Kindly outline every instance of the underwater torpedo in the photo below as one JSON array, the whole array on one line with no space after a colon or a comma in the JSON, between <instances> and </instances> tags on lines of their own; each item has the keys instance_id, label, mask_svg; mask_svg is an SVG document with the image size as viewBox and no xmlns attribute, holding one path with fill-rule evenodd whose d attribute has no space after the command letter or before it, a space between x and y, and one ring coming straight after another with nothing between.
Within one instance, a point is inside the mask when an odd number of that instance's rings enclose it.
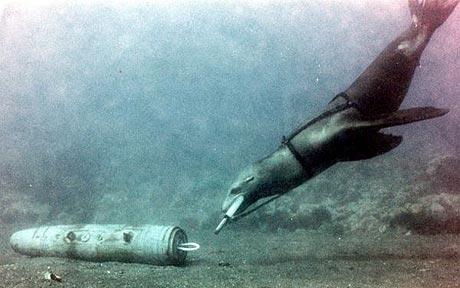
<instances>
[{"instance_id":1,"label":"underwater torpedo","mask_svg":"<svg viewBox=\"0 0 460 288\"><path fill-rule=\"evenodd\" d=\"M229 221L234 221L252 212L320 173L338 162L368 159L390 151L401 143L402 137L378 132L383 128L406 124L442 116L449 110L430 107L419 107L401 110L399 108L407 92L415 70L418 65L422 53L436 29L445 22L460 0L409 0L409 8L412 16L410 27L389 44L344 93L339 94L330 101L326 108L320 115L304 124L284 139L280 147L273 153L246 168L231 186L222 206L224 216L215 231L216 235ZM271 198L256 206L258 200L267 197Z\"/></svg>"}]
</instances>

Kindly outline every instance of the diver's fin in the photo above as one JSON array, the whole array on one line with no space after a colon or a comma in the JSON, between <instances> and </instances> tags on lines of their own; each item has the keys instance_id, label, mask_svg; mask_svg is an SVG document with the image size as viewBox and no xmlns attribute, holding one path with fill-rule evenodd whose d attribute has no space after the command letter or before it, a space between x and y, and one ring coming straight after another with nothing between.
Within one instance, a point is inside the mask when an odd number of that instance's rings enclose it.
<instances>
[{"instance_id":1,"label":"diver's fin","mask_svg":"<svg viewBox=\"0 0 460 288\"><path fill-rule=\"evenodd\" d=\"M393 149L399 145L402 141L402 136L397 136L389 134L379 133L373 133L369 134L365 133L362 133L361 136L357 136L353 142L349 146L344 149L342 157L339 158L340 161L354 161L368 159L385 153Z\"/></svg>"},{"instance_id":2,"label":"diver's fin","mask_svg":"<svg viewBox=\"0 0 460 288\"><path fill-rule=\"evenodd\" d=\"M445 109L432 107L416 107L418 108L413 108L395 111L395 112L389 114L385 114L378 118L374 119L360 119L351 124L352 125L351 129L369 128L378 129L394 126L402 125L415 122L434 118L442 116L449 112L449 109Z\"/></svg>"}]
</instances>

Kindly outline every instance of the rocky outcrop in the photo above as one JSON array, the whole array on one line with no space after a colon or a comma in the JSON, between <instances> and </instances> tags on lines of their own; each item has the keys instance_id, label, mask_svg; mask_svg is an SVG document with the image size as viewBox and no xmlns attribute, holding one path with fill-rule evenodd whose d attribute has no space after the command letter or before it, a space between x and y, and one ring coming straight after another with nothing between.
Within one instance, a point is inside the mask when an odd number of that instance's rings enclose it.
<instances>
[{"instance_id":1,"label":"rocky outcrop","mask_svg":"<svg viewBox=\"0 0 460 288\"><path fill-rule=\"evenodd\" d=\"M456 195L444 193L426 196L413 203L408 203L402 208L395 209L390 221L393 226L398 225L422 234L455 233L460 233L460 195Z\"/></svg>"},{"instance_id":2,"label":"rocky outcrop","mask_svg":"<svg viewBox=\"0 0 460 288\"><path fill-rule=\"evenodd\" d=\"M441 156L430 161L427 168L424 172L413 185L408 197L407 202L399 208L394 209L390 216L390 223L394 226L401 226L419 233L426 234L449 233L460 233L460 158L452 156Z\"/></svg>"}]
</instances>

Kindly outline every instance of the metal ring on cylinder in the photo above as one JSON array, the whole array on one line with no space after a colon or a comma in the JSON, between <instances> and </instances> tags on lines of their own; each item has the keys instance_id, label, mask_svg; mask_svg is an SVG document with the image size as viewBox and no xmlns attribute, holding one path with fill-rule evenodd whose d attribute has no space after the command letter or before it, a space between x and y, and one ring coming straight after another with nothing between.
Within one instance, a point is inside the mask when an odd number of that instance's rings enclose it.
<instances>
[{"instance_id":1,"label":"metal ring on cylinder","mask_svg":"<svg viewBox=\"0 0 460 288\"><path fill-rule=\"evenodd\" d=\"M191 251L195 251L199 249L200 247L201 246L197 243L191 242L187 242L189 243L182 243L177 246L177 249L183 251L189 252Z\"/></svg>"}]
</instances>

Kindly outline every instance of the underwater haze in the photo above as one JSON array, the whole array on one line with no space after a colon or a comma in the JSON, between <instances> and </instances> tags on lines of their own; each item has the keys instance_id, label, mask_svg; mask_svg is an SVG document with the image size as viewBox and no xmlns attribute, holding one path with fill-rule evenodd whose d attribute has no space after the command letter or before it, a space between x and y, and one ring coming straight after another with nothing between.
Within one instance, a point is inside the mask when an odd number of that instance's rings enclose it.
<instances>
[{"instance_id":1,"label":"underwater haze","mask_svg":"<svg viewBox=\"0 0 460 288\"><path fill-rule=\"evenodd\" d=\"M221 204L233 179L242 168L275 150L283 137L307 119L316 115L337 94L344 91L389 42L409 25L410 17L406 1L393 0L385 1L139 1L126 4L120 2L14 2L0 4L0 167L1 203L0 221L10 231L33 225L83 223L103 223L180 225L189 231L204 230L210 234L220 219ZM391 129L391 133L403 135L403 144L390 153L371 160L341 164L252 216L231 229L289 230L326 228L339 234L358 229L377 231L412 223L396 211L419 196L431 195L429 183L421 188L413 183L422 177L431 178L428 163L445 163L447 171L459 163L460 77L460 13L458 9L435 35L424 53L403 107L432 106L451 108L450 113L442 118Z\"/></svg>"},{"instance_id":2,"label":"underwater haze","mask_svg":"<svg viewBox=\"0 0 460 288\"><path fill-rule=\"evenodd\" d=\"M286 134L321 113L333 97L346 89L393 39L410 25L411 18L406 0L352 0L122 1L0 0L0 287L115 287L349 287L408 288L458 287L460 280L460 104L460 8L436 31L423 54L402 108L429 106L451 109L448 114L436 119L385 129L384 133L404 136L402 144L385 154L363 161L341 162L241 220L226 227L218 236L212 233L223 216L221 208L228 191L240 170L276 150ZM202 245L197 252L177 252L186 237L176 227L136 226L145 224L181 226L191 241ZM62 258L28 257L19 254L47 256L53 240ZM455 0L414 0L413 5L451 3ZM28 242L21 248L16 231L39 227L22 235ZM146 230L158 233L143 242ZM181 263L182 267L156 265ZM50 225L79 224L55 228ZM165 261L179 255L176 262Z\"/></svg>"}]
</instances>

